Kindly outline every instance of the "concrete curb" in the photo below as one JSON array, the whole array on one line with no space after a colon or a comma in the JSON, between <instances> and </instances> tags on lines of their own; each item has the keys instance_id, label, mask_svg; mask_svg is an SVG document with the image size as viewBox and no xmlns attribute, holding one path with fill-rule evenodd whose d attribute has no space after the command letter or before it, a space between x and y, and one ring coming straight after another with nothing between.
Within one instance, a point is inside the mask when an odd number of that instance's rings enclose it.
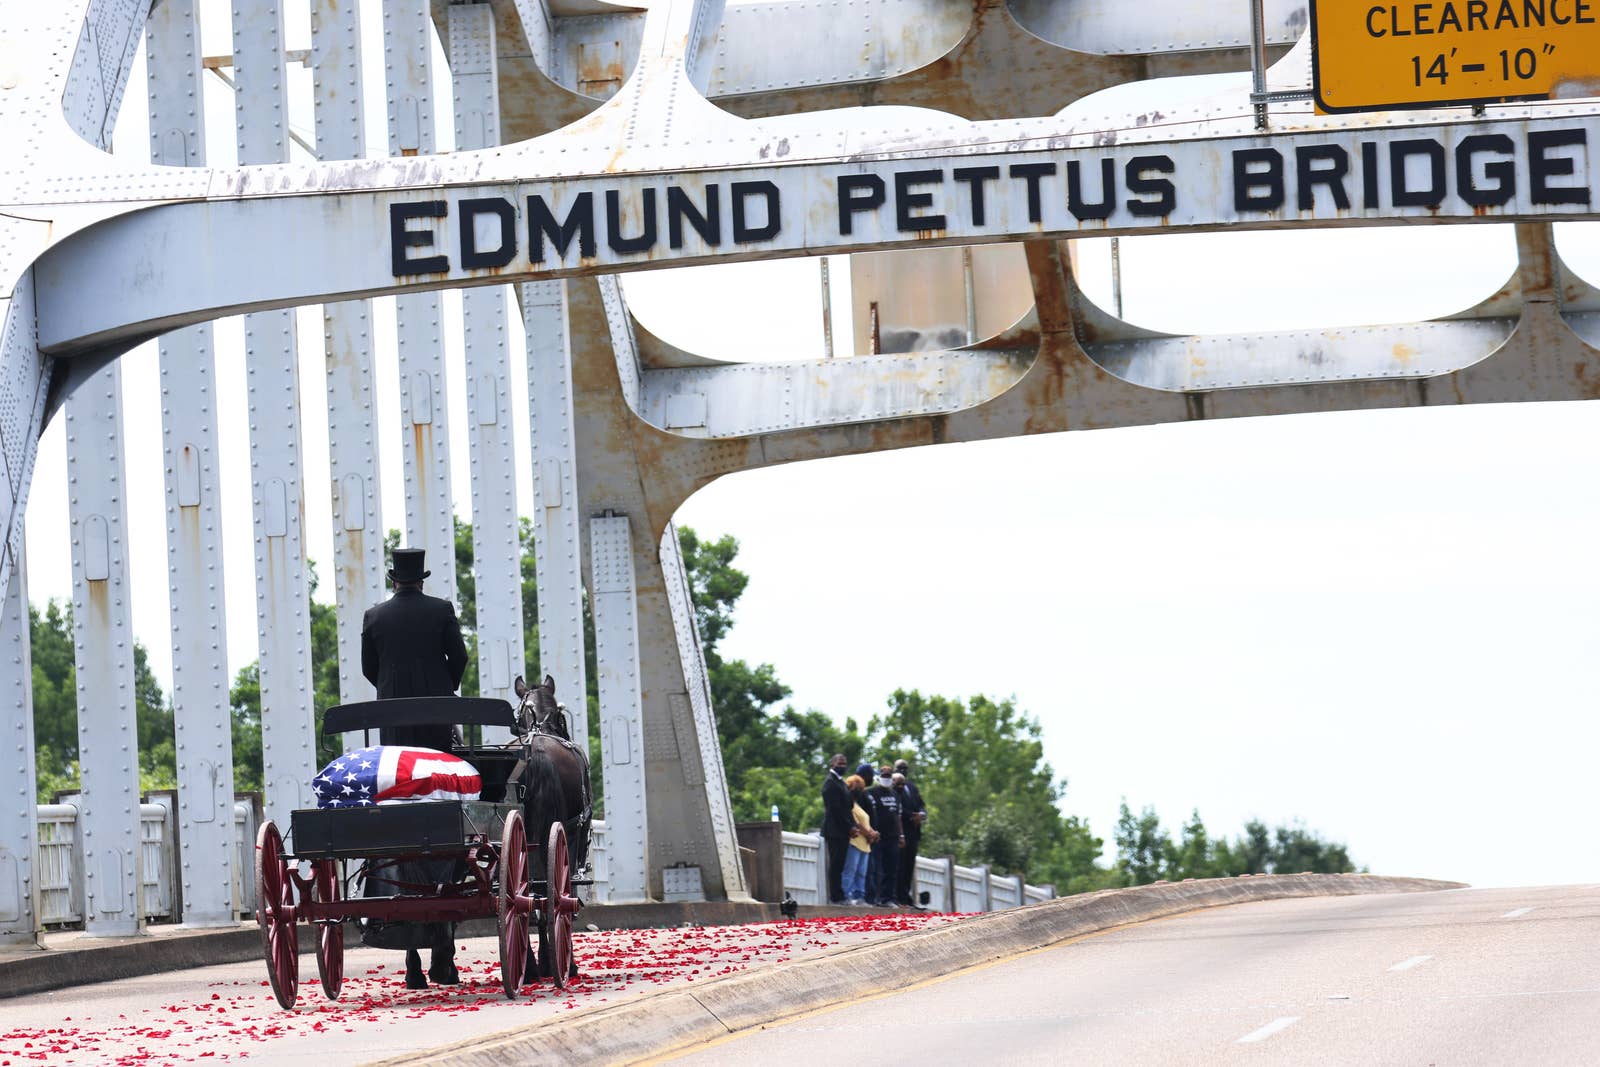
<instances>
[{"instance_id":1,"label":"concrete curb","mask_svg":"<svg viewBox=\"0 0 1600 1067\"><path fill-rule=\"evenodd\" d=\"M214 965L263 959L259 929L253 924L230 929L185 931L96 942L75 940L70 947L13 953L0 957L0 1000L57 989ZM781 920L777 904L750 902L702 902L587 905L579 915L578 926L594 925L605 930L679 926L688 923L705 927ZM457 938L494 937L497 932L494 918L458 923ZM859 916L866 913L858 908L801 906L801 916ZM299 946L302 957L313 954L316 941L311 927L299 927ZM347 944L355 945L357 934L347 928Z\"/></svg>"},{"instance_id":2,"label":"concrete curb","mask_svg":"<svg viewBox=\"0 0 1600 1067\"><path fill-rule=\"evenodd\" d=\"M1018 909L975 916L957 923L839 949L803 960L722 977L688 989L668 989L618 1005L579 1011L554 1021L377 1062L369 1067L500 1067L506 1063L619 1064L676 1051L735 1032L862 997L874 995L1076 937L1125 925L1216 906L1295 897L1434 891L1465 887L1462 883L1362 875L1283 875L1190 881L1106 891L1048 901ZM836 980L842 966L848 966L849 987L842 990Z\"/></svg>"}]
</instances>

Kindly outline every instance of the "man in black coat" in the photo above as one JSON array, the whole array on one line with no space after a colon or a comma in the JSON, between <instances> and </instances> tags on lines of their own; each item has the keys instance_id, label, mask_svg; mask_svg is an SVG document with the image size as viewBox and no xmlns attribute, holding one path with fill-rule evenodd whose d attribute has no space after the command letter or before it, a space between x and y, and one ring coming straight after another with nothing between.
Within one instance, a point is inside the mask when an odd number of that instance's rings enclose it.
<instances>
[{"instance_id":1,"label":"man in black coat","mask_svg":"<svg viewBox=\"0 0 1600 1067\"><path fill-rule=\"evenodd\" d=\"M396 590L390 599L365 611L362 633L362 666L364 676L376 687L378 699L453 695L459 686L467 664L467 652L452 602L423 594L423 581L432 573L424 569L425 550L397 548L388 575ZM406 988L426 988L430 977L436 984L457 985L460 974L453 962L454 926L449 923L372 923L364 930L363 941L376 947L406 948ZM454 729L450 724L380 726L379 744L430 748L447 752L452 748ZM454 880L453 862L423 860L384 867L384 878L408 882L434 882ZM395 889L377 876L366 881L366 895L387 895ZM418 949L426 944L432 950L428 977L423 976Z\"/></svg>"},{"instance_id":2,"label":"man in black coat","mask_svg":"<svg viewBox=\"0 0 1600 1067\"><path fill-rule=\"evenodd\" d=\"M469 659L452 602L423 593L423 581L432 573L424 569L424 549L396 548L392 568L387 574L396 588L392 598L367 610L362 623L362 673L376 687L378 699L452 695L458 689ZM451 747L452 727L429 725L384 727L379 730L381 745L410 745L448 751Z\"/></svg>"},{"instance_id":3,"label":"man in black coat","mask_svg":"<svg viewBox=\"0 0 1600 1067\"><path fill-rule=\"evenodd\" d=\"M904 831L901 818L900 797L893 787L891 768L886 765L881 768L877 782L867 790L874 830L880 835L873 845L872 872L867 889L869 905L895 906L900 852L904 844Z\"/></svg>"},{"instance_id":4,"label":"man in black coat","mask_svg":"<svg viewBox=\"0 0 1600 1067\"><path fill-rule=\"evenodd\" d=\"M841 904L845 902L841 878L851 831L854 827L853 800L842 776L848 762L843 754L834 754L821 789L824 811L821 833L826 849L826 869L829 904Z\"/></svg>"},{"instance_id":5,"label":"man in black coat","mask_svg":"<svg viewBox=\"0 0 1600 1067\"><path fill-rule=\"evenodd\" d=\"M915 870L922 832L922 825L926 818L926 808L918 788L910 777L910 768L907 760L901 759L895 762L895 778L899 780L896 791L900 795L905 844L901 850L896 899L902 904L917 908Z\"/></svg>"}]
</instances>

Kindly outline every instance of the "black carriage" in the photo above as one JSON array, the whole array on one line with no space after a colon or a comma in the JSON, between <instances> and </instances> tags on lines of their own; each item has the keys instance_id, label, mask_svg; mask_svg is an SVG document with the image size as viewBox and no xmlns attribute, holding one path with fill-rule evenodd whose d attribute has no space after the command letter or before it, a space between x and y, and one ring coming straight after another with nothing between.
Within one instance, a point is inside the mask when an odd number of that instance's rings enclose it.
<instances>
[{"instance_id":1,"label":"black carriage","mask_svg":"<svg viewBox=\"0 0 1600 1067\"><path fill-rule=\"evenodd\" d=\"M528 754L523 744L455 746L453 752L475 766L484 782L480 801L422 800L393 805L293 810L287 843L271 820L261 826L256 843L257 914L271 987L282 1007L293 1008L298 993L298 923L310 924L317 933L316 956L321 987L329 1000L338 998L343 975L344 925L349 919L432 924L496 916L502 986L508 999L517 997L531 951L529 926L538 923L541 970L563 987L572 969L572 921L580 906L565 826L554 821L542 849L528 842L517 775ZM445 697L376 701L338 706L325 712L325 733L376 731L379 726L451 724L517 727L512 705L498 699ZM382 878L391 895L351 893L352 884L365 889L377 866L441 860L452 876L426 885Z\"/></svg>"}]
</instances>

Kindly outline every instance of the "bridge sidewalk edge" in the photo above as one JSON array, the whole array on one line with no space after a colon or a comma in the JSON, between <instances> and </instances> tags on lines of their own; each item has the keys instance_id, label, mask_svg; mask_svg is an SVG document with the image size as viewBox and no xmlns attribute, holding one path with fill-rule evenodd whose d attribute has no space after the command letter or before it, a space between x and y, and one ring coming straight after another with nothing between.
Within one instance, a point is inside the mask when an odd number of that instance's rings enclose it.
<instances>
[{"instance_id":1,"label":"bridge sidewalk edge","mask_svg":"<svg viewBox=\"0 0 1600 1067\"><path fill-rule=\"evenodd\" d=\"M1464 888L1464 883L1383 876L1301 874L1198 880L1111 890L1061 898L1006 911L975 915L958 923L841 948L785 964L721 977L688 989L664 990L621 1004L578 1011L545 1024L490 1035L372 1063L367 1067L497 1067L506 1063L621 1064L680 1051L709 1040L1003 959L1023 952L1118 927L1217 906L1298 897L1437 891ZM845 988L835 980L846 966L851 979Z\"/></svg>"}]
</instances>

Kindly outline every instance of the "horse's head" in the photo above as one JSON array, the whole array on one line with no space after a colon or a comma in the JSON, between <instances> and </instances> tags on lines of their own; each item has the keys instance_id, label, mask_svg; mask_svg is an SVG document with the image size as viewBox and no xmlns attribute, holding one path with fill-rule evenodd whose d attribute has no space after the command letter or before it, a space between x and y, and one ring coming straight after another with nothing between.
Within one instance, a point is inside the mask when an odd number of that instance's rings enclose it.
<instances>
[{"instance_id":1,"label":"horse's head","mask_svg":"<svg viewBox=\"0 0 1600 1067\"><path fill-rule=\"evenodd\" d=\"M514 690L520 699L517 718L523 732L534 731L544 733L555 733L566 737L568 733L562 707L555 699L555 685L553 677L547 674L542 684L530 689L519 675L515 682Z\"/></svg>"}]
</instances>

